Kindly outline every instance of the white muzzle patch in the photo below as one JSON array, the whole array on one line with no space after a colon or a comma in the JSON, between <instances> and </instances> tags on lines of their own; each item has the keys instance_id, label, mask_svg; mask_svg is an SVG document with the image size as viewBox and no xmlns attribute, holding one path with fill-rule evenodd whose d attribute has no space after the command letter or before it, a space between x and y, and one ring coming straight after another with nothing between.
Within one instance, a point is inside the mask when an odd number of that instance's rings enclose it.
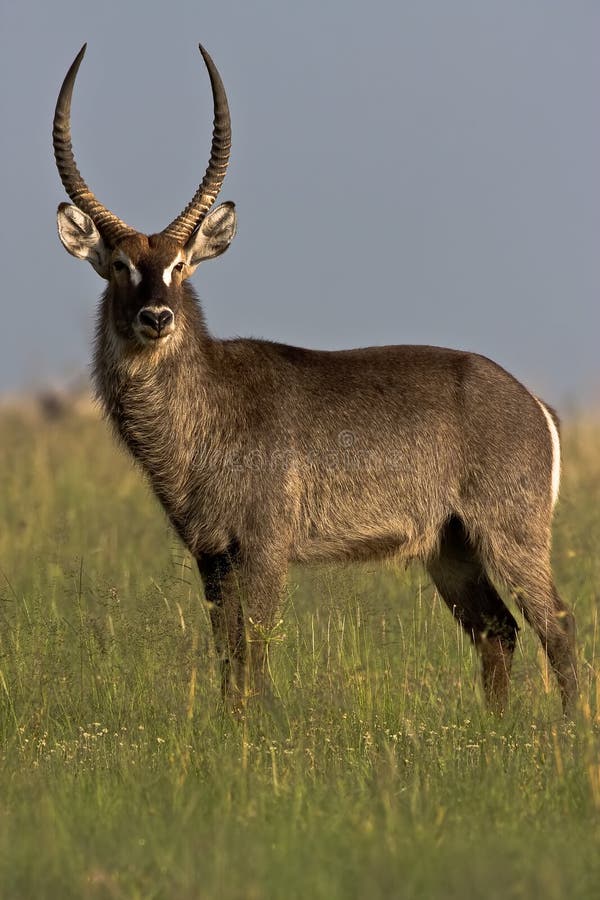
<instances>
[{"instance_id":1,"label":"white muzzle patch","mask_svg":"<svg viewBox=\"0 0 600 900\"><path fill-rule=\"evenodd\" d=\"M143 345L162 343L167 341L173 333L175 328L175 319L172 311L168 306L162 305L160 306L145 306L138 312L133 328L137 338Z\"/></svg>"}]
</instances>

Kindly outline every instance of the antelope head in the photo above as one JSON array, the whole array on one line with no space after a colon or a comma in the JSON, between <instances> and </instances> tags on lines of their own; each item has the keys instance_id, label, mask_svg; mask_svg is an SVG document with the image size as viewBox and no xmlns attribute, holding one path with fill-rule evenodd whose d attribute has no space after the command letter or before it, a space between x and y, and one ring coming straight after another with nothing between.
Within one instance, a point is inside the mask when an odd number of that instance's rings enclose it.
<instances>
[{"instance_id":1,"label":"antelope head","mask_svg":"<svg viewBox=\"0 0 600 900\"><path fill-rule=\"evenodd\" d=\"M86 48L85 43L64 79L56 106L53 130L54 153L60 177L72 204L60 203L57 215L59 237L67 251L77 258L88 260L101 277L107 280L112 324L119 338L138 345L156 346L168 340L176 330L178 313L188 294L184 288L184 282L202 261L223 254L235 235L236 219L234 204L227 202L211 209L223 183L230 155L231 133L229 110L223 83L211 58L200 44L200 50L209 73L214 103L214 124L210 159L203 179L192 199L181 213L159 234L145 235L130 227L100 203L84 181L76 165L71 142L70 113L74 82Z\"/></svg>"}]
</instances>

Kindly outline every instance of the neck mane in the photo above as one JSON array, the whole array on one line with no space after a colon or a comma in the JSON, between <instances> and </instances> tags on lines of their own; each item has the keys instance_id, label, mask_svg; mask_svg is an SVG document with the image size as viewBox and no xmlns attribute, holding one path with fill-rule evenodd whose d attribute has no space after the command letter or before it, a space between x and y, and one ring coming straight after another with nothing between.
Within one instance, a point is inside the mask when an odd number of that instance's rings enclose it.
<instances>
[{"instance_id":1,"label":"neck mane","mask_svg":"<svg viewBox=\"0 0 600 900\"><path fill-rule=\"evenodd\" d=\"M143 347L118 337L113 324L113 298L110 286L103 296L97 324L93 374L97 396L117 435L143 469L177 530L187 540L182 520L183 513L175 498L185 498L188 492L186 482L206 448L202 440L203 426L210 417L209 388L214 379L214 366L220 342L211 337L193 289L186 284L184 301L178 310L176 331L164 347Z\"/></svg>"}]
</instances>

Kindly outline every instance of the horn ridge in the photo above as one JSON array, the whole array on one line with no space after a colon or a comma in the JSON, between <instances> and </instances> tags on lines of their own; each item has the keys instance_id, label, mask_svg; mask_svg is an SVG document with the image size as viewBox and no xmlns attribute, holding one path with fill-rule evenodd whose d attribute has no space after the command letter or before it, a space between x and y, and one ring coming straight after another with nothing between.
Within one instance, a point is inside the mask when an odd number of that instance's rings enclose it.
<instances>
[{"instance_id":1,"label":"horn ridge","mask_svg":"<svg viewBox=\"0 0 600 900\"><path fill-rule=\"evenodd\" d=\"M210 159L202 181L192 199L181 213L164 229L162 233L182 244L186 242L212 206L223 184L229 161L231 145L231 123L226 93L219 73L211 57L201 44L198 45L208 71L212 89L214 110L213 131Z\"/></svg>"},{"instance_id":2,"label":"horn ridge","mask_svg":"<svg viewBox=\"0 0 600 900\"><path fill-rule=\"evenodd\" d=\"M84 43L69 69L62 84L56 105L53 123L53 140L54 154L59 174L65 190L75 205L90 216L107 243L114 245L120 238L135 231L99 202L82 177L76 164L72 147L70 115L73 88L80 65L88 44Z\"/></svg>"}]
</instances>

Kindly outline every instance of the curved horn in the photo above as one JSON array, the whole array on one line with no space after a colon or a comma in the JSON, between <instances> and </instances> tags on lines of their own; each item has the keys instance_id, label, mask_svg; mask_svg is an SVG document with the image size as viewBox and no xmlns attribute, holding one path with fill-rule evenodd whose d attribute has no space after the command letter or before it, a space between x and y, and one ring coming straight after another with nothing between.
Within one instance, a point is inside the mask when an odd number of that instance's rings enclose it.
<instances>
[{"instance_id":1,"label":"curved horn","mask_svg":"<svg viewBox=\"0 0 600 900\"><path fill-rule=\"evenodd\" d=\"M114 245L122 236L135 232L98 201L83 179L77 167L72 148L70 121L71 102L73 89L78 70L88 45L84 44L71 66L63 82L57 101L53 124L53 137L54 153L58 170L66 192L76 206L91 217L100 232L109 245Z\"/></svg>"},{"instance_id":2,"label":"curved horn","mask_svg":"<svg viewBox=\"0 0 600 900\"><path fill-rule=\"evenodd\" d=\"M184 244L212 206L220 190L225 177L229 160L231 144L231 124L226 94L221 78L213 61L202 45L198 45L207 68L212 87L214 110L213 133L210 159L203 179L191 201L174 221L163 230L162 234Z\"/></svg>"}]
</instances>

